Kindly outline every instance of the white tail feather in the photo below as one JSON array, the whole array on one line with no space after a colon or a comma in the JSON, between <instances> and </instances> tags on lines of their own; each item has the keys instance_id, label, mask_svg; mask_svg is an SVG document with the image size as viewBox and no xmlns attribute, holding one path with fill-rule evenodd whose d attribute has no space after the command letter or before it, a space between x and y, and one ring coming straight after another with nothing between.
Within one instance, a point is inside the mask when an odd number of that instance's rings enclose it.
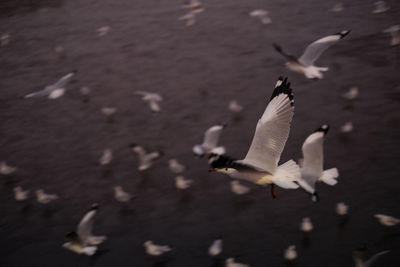
<instances>
[{"instance_id":1,"label":"white tail feather","mask_svg":"<svg viewBox=\"0 0 400 267\"><path fill-rule=\"evenodd\" d=\"M298 165L292 160L290 160L279 166L273 176L273 183L283 188L288 189L295 189L299 187L299 185L294 182L299 182L301 177L300 169Z\"/></svg>"},{"instance_id":2,"label":"white tail feather","mask_svg":"<svg viewBox=\"0 0 400 267\"><path fill-rule=\"evenodd\" d=\"M336 184L337 184L338 181L334 178L336 178L339 176L338 169L336 168L333 168L323 171L321 177L317 180L320 181L321 181L327 184L332 186Z\"/></svg>"},{"instance_id":3,"label":"white tail feather","mask_svg":"<svg viewBox=\"0 0 400 267\"><path fill-rule=\"evenodd\" d=\"M83 250L86 255L91 256L95 254L97 250L97 247L95 246L86 246L88 247L84 247Z\"/></svg>"}]
</instances>

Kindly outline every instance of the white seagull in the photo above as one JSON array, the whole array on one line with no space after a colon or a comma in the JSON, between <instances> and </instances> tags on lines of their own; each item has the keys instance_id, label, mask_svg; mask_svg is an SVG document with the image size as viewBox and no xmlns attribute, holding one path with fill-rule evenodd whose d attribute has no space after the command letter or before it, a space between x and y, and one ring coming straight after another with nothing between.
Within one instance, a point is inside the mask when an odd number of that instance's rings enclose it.
<instances>
[{"instance_id":1,"label":"white seagull","mask_svg":"<svg viewBox=\"0 0 400 267\"><path fill-rule=\"evenodd\" d=\"M169 246L163 246L154 244L151 240L144 242L144 246L147 254L154 256L158 256L163 254L172 250Z\"/></svg>"},{"instance_id":2,"label":"white seagull","mask_svg":"<svg viewBox=\"0 0 400 267\"><path fill-rule=\"evenodd\" d=\"M326 135L329 129L329 126L325 124L312 133L305 141L302 146L303 162L301 168L301 179L298 184L307 192L311 195L311 199L314 201L318 201L318 195L316 191L315 186L316 182L321 181L327 184L332 186L338 183L336 179L339 175L337 168L332 168L324 171L323 166L323 143Z\"/></svg>"},{"instance_id":3,"label":"white seagull","mask_svg":"<svg viewBox=\"0 0 400 267\"><path fill-rule=\"evenodd\" d=\"M92 236L92 230L94 221L94 217L97 212L98 208L98 204L93 204L92 206L82 219L79 224L76 232L71 232L66 235L67 242L61 246L79 254L93 255L97 249L97 245L101 244L108 237L104 236Z\"/></svg>"},{"instance_id":4,"label":"white seagull","mask_svg":"<svg viewBox=\"0 0 400 267\"><path fill-rule=\"evenodd\" d=\"M234 258L229 258L225 260L226 265L224 266L229 267L249 267L251 266L247 264L239 263L235 262Z\"/></svg>"},{"instance_id":5,"label":"white seagull","mask_svg":"<svg viewBox=\"0 0 400 267\"><path fill-rule=\"evenodd\" d=\"M122 187L120 186L114 186L113 188L114 192L114 196L117 201L122 202L127 202L131 200L133 196L130 194L124 191Z\"/></svg>"},{"instance_id":6,"label":"white seagull","mask_svg":"<svg viewBox=\"0 0 400 267\"><path fill-rule=\"evenodd\" d=\"M301 224L300 225L300 230L304 232L309 232L313 230L313 225L309 217L304 217L302 220Z\"/></svg>"},{"instance_id":7,"label":"white seagull","mask_svg":"<svg viewBox=\"0 0 400 267\"><path fill-rule=\"evenodd\" d=\"M14 193L15 200L20 201L26 200L28 198L29 192L28 190L24 191L23 191L22 187L18 186L13 189Z\"/></svg>"},{"instance_id":8,"label":"white seagull","mask_svg":"<svg viewBox=\"0 0 400 267\"><path fill-rule=\"evenodd\" d=\"M390 44L391 46L395 46L400 44L400 25L398 24L396 25L394 25L383 31L386 33L389 33L392 37Z\"/></svg>"},{"instance_id":9,"label":"white seagull","mask_svg":"<svg viewBox=\"0 0 400 267\"><path fill-rule=\"evenodd\" d=\"M260 9L256 9L249 13L249 15L253 17L257 17L263 24L270 24L272 21L268 15L270 13L266 10Z\"/></svg>"},{"instance_id":10,"label":"white seagull","mask_svg":"<svg viewBox=\"0 0 400 267\"><path fill-rule=\"evenodd\" d=\"M136 152L139 158L139 165L138 170L140 171L144 171L148 169L152 166L154 160L158 158L162 155L162 153L158 151L147 153L145 149L142 147L136 144L131 144L130 147L133 152Z\"/></svg>"},{"instance_id":11,"label":"white seagull","mask_svg":"<svg viewBox=\"0 0 400 267\"><path fill-rule=\"evenodd\" d=\"M242 106L235 100L231 100L229 103L228 108L231 112L235 113L239 113L242 112L243 108L243 106Z\"/></svg>"},{"instance_id":12,"label":"white seagull","mask_svg":"<svg viewBox=\"0 0 400 267\"><path fill-rule=\"evenodd\" d=\"M216 239L216 241L215 239L211 245L208 250L208 254L211 256L216 256L222 253L223 240L221 239Z\"/></svg>"},{"instance_id":13,"label":"white seagull","mask_svg":"<svg viewBox=\"0 0 400 267\"><path fill-rule=\"evenodd\" d=\"M184 178L184 177L180 175L180 176L175 177L175 185L177 189L184 190L188 188L189 188L193 181L192 180L188 180Z\"/></svg>"},{"instance_id":14,"label":"white seagull","mask_svg":"<svg viewBox=\"0 0 400 267\"><path fill-rule=\"evenodd\" d=\"M99 160L100 165L102 165L103 166L108 165L112 162L113 158L113 153L111 149L105 149L103 152L103 153Z\"/></svg>"},{"instance_id":15,"label":"white seagull","mask_svg":"<svg viewBox=\"0 0 400 267\"><path fill-rule=\"evenodd\" d=\"M380 214L375 214L374 217L378 219L381 224L387 226L394 226L400 223L400 219L391 216Z\"/></svg>"},{"instance_id":16,"label":"white seagull","mask_svg":"<svg viewBox=\"0 0 400 267\"><path fill-rule=\"evenodd\" d=\"M353 131L354 127L353 123L350 121L348 122L347 122L343 125L341 127L341 132L344 133L348 133L352 131Z\"/></svg>"},{"instance_id":17,"label":"white seagull","mask_svg":"<svg viewBox=\"0 0 400 267\"><path fill-rule=\"evenodd\" d=\"M358 87L354 86L352 86L347 92L343 94L343 97L349 100L353 100L356 99L359 94L359 90Z\"/></svg>"},{"instance_id":18,"label":"white seagull","mask_svg":"<svg viewBox=\"0 0 400 267\"><path fill-rule=\"evenodd\" d=\"M9 166L5 161L1 161L0 164L0 174L3 175L9 175L17 171L17 168L15 167Z\"/></svg>"},{"instance_id":19,"label":"white seagull","mask_svg":"<svg viewBox=\"0 0 400 267\"><path fill-rule=\"evenodd\" d=\"M46 194L43 189L39 189L35 191L36 197L38 202L42 204L47 204L59 198L58 195L54 194Z\"/></svg>"},{"instance_id":20,"label":"white seagull","mask_svg":"<svg viewBox=\"0 0 400 267\"><path fill-rule=\"evenodd\" d=\"M380 252L375 254L367 260L364 260L364 254L365 250L364 248L362 249L358 249L353 252L353 258L355 265L355 267L371 267L376 260L382 255L386 254L386 253L390 252L389 250L383 251Z\"/></svg>"},{"instance_id":21,"label":"white seagull","mask_svg":"<svg viewBox=\"0 0 400 267\"><path fill-rule=\"evenodd\" d=\"M64 76L55 83L47 86L42 90L25 95L25 98L39 97L44 96L48 96L49 99L55 99L60 97L64 95L66 90L66 85L72 80L76 73L76 71L74 71Z\"/></svg>"},{"instance_id":22,"label":"white seagull","mask_svg":"<svg viewBox=\"0 0 400 267\"><path fill-rule=\"evenodd\" d=\"M101 37L106 35L110 32L111 28L110 26L105 26L98 28L96 31L99 37Z\"/></svg>"},{"instance_id":23,"label":"white seagull","mask_svg":"<svg viewBox=\"0 0 400 267\"><path fill-rule=\"evenodd\" d=\"M5 46L9 43L10 39L10 35L8 34L2 34L0 37L0 45L1 47Z\"/></svg>"},{"instance_id":24,"label":"white seagull","mask_svg":"<svg viewBox=\"0 0 400 267\"><path fill-rule=\"evenodd\" d=\"M150 109L154 112L159 112L161 109L158 103L164 99L158 93L154 93L143 91L136 91L135 94L140 95L142 96L142 100L149 103L149 105Z\"/></svg>"},{"instance_id":25,"label":"white seagull","mask_svg":"<svg viewBox=\"0 0 400 267\"><path fill-rule=\"evenodd\" d=\"M196 20L196 12L190 11L188 13L178 18L178 20L186 20L186 24L184 25L188 26L191 26L195 24Z\"/></svg>"},{"instance_id":26,"label":"white seagull","mask_svg":"<svg viewBox=\"0 0 400 267\"><path fill-rule=\"evenodd\" d=\"M349 212L348 211L349 206L342 202L339 203L337 203L336 208L336 210L335 208L337 214L341 216L345 215Z\"/></svg>"},{"instance_id":27,"label":"white seagull","mask_svg":"<svg viewBox=\"0 0 400 267\"><path fill-rule=\"evenodd\" d=\"M273 198L277 198L277 194L274 190L274 184L286 189L295 189L299 187L298 183L301 175L299 167L292 159L283 164L278 166L280 157L290 132L290 126L294 112L294 104L292 90L286 79L279 78L268 104L263 115L258 122L252 142L246 157L242 160L233 160L232 158L222 155L210 155L209 162L211 167L210 171L217 171L228 175L235 179L239 179L254 183L263 186L271 185L271 191Z\"/></svg>"},{"instance_id":28,"label":"white seagull","mask_svg":"<svg viewBox=\"0 0 400 267\"><path fill-rule=\"evenodd\" d=\"M291 261L297 258L297 254L296 247L297 246L291 245L285 250L284 254L284 258L289 261Z\"/></svg>"},{"instance_id":29,"label":"white seagull","mask_svg":"<svg viewBox=\"0 0 400 267\"><path fill-rule=\"evenodd\" d=\"M223 124L219 124L211 127L205 132L203 142L202 144L195 145L192 149L192 150L195 155L195 156L202 157L205 155L214 154L223 154L225 153L225 149L222 145L218 147L218 142L223 129L224 129L225 125Z\"/></svg>"},{"instance_id":30,"label":"white seagull","mask_svg":"<svg viewBox=\"0 0 400 267\"><path fill-rule=\"evenodd\" d=\"M180 174L181 173L185 170L185 166L183 164L179 163L177 159L170 159L169 162L169 168L171 171L172 172L176 174Z\"/></svg>"},{"instance_id":31,"label":"white seagull","mask_svg":"<svg viewBox=\"0 0 400 267\"><path fill-rule=\"evenodd\" d=\"M328 67L318 67L314 65L314 62L320 57L323 52L331 46L335 44L344 37L349 34L350 30L344 30L344 31L331 35L327 36L316 41L307 46L303 54L298 58L292 55L286 54L279 45L273 44L276 50L282 55L287 58L288 62L286 63L286 67L291 70L298 73L304 74L307 78L312 79L322 79L323 77L322 72L328 71Z\"/></svg>"},{"instance_id":32,"label":"white seagull","mask_svg":"<svg viewBox=\"0 0 400 267\"><path fill-rule=\"evenodd\" d=\"M251 189L250 188L239 183L240 182L236 180L232 180L234 181L231 181L231 191L236 194L239 195L241 195L249 193Z\"/></svg>"},{"instance_id":33,"label":"white seagull","mask_svg":"<svg viewBox=\"0 0 400 267\"><path fill-rule=\"evenodd\" d=\"M383 13L390 9L390 7L385 3L387 2L382 1L378 1L374 3L375 7L375 9L371 12L374 14L378 14Z\"/></svg>"}]
</instances>

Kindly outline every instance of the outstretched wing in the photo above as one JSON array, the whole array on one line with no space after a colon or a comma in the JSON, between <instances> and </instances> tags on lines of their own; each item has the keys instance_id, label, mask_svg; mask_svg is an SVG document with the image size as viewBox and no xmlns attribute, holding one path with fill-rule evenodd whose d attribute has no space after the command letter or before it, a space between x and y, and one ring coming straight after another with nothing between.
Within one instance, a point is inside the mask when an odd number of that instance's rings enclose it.
<instances>
[{"instance_id":1,"label":"outstretched wing","mask_svg":"<svg viewBox=\"0 0 400 267\"><path fill-rule=\"evenodd\" d=\"M88 244L88 240L91 235L92 237L92 230L94 221L94 217L96 213L98 208L98 204L94 204L90 209L85 215L80 222L77 229L77 233L79 237L85 245Z\"/></svg>"},{"instance_id":2,"label":"outstretched wing","mask_svg":"<svg viewBox=\"0 0 400 267\"><path fill-rule=\"evenodd\" d=\"M371 257L368 261L365 262L365 266L368 267L372 266L372 265L380 256L389 252L391 251L389 250L385 250L387 251L384 251L377 253Z\"/></svg>"},{"instance_id":3,"label":"outstretched wing","mask_svg":"<svg viewBox=\"0 0 400 267\"><path fill-rule=\"evenodd\" d=\"M341 39L345 37L350 31L347 30L333 35L327 36L314 42L309 45L308 45L303 54L298 60L301 64L305 66L309 66L313 64L327 48L328 48L339 41Z\"/></svg>"},{"instance_id":4,"label":"outstretched wing","mask_svg":"<svg viewBox=\"0 0 400 267\"><path fill-rule=\"evenodd\" d=\"M217 125L213 126L206 131L204 136L203 145L205 148L210 150L216 147L218 143L220 135L224 127L223 125Z\"/></svg>"},{"instance_id":5,"label":"outstretched wing","mask_svg":"<svg viewBox=\"0 0 400 267\"><path fill-rule=\"evenodd\" d=\"M251 146L244 160L241 161L242 163L256 167L266 171L272 174L275 172L278 163L289 134L290 126L294 112L294 104L292 91L286 77L283 81L280 77L276 86L269 103L264 113L258 122Z\"/></svg>"},{"instance_id":6,"label":"outstretched wing","mask_svg":"<svg viewBox=\"0 0 400 267\"><path fill-rule=\"evenodd\" d=\"M69 83L75 75L76 72L74 71L70 73L68 73L68 74L64 76L60 79L54 84L51 86L55 88L53 89L64 88L67 84L68 83Z\"/></svg>"}]
</instances>

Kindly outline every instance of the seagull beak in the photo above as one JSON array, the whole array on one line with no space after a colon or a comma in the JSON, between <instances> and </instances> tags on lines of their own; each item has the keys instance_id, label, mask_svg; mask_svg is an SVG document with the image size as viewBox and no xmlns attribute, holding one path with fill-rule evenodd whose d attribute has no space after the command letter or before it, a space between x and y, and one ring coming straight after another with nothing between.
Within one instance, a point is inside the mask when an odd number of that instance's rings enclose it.
<instances>
[{"instance_id":1,"label":"seagull beak","mask_svg":"<svg viewBox=\"0 0 400 267\"><path fill-rule=\"evenodd\" d=\"M208 170L210 171L208 172L214 172L218 171L214 168L212 168Z\"/></svg>"}]
</instances>

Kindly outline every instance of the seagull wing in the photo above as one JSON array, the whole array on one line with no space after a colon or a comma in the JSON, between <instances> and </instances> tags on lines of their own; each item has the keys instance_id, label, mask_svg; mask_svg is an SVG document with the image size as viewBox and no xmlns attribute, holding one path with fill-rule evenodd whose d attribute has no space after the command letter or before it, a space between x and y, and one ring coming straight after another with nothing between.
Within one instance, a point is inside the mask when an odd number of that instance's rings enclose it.
<instances>
[{"instance_id":1,"label":"seagull wing","mask_svg":"<svg viewBox=\"0 0 400 267\"><path fill-rule=\"evenodd\" d=\"M206 131L204 136L203 145L206 149L210 149L210 150L216 147L218 143L220 135L224 127L225 126L220 125L217 125L213 126Z\"/></svg>"},{"instance_id":2,"label":"seagull wing","mask_svg":"<svg viewBox=\"0 0 400 267\"><path fill-rule=\"evenodd\" d=\"M384 251L377 253L374 255L369 259L367 259L369 260L365 262L365 267L369 267L372 266L372 265L380 256L389 252L391 251L387 250L385 251Z\"/></svg>"},{"instance_id":3,"label":"seagull wing","mask_svg":"<svg viewBox=\"0 0 400 267\"><path fill-rule=\"evenodd\" d=\"M269 103L264 113L258 122L251 146L244 160L241 162L261 169L270 172L272 175L275 171L290 131L290 126L294 112L294 104L292 91L286 77L283 81L280 77L276 86Z\"/></svg>"},{"instance_id":4,"label":"seagull wing","mask_svg":"<svg viewBox=\"0 0 400 267\"><path fill-rule=\"evenodd\" d=\"M61 88L65 88L65 87L72 79L75 75L75 72L71 72L64 76L51 86L55 89Z\"/></svg>"},{"instance_id":5,"label":"seagull wing","mask_svg":"<svg viewBox=\"0 0 400 267\"><path fill-rule=\"evenodd\" d=\"M305 66L309 66L313 64L320 56L325 50L334 44L347 35L350 31L343 31L341 32L333 35L327 36L312 43L306 48L303 54L298 60L301 64Z\"/></svg>"},{"instance_id":6,"label":"seagull wing","mask_svg":"<svg viewBox=\"0 0 400 267\"><path fill-rule=\"evenodd\" d=\"M77 233L79 237L85 245L88 243L88 239L92 236L92 230L94 221L94 217L97 211L97 207L99 206L93 206L85 215L80 222L77 229Z\"/></svg>"},{"instance_id":7,"label":"seagull wing","mask_svg":"<svg viewBox=\"0 0 400 267\"><path fill-rule=\"evenodd\" d=\"M316 176L315 180L320 176L323 170L323 145L325 133L321 128L312 133L310 136L309 135L303 144L302 148L303 158L302 173L306 173L309 175Z\"/></svg>"}]
</instances>

